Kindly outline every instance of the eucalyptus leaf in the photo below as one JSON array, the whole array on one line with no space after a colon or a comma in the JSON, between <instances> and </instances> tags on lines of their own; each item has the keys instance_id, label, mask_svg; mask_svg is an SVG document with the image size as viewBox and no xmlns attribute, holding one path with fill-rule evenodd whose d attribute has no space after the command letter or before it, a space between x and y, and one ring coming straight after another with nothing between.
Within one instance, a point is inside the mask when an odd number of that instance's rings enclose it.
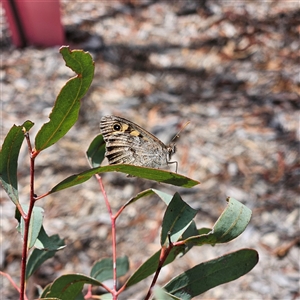
<instances>
[{"instance_id":1,"label":"eucalyptus leaf","mask_svg":"<svg viewBox=\"0 0 300 300\"><path fill-rule=\"evenodd\" d=\"M35 148L37 152L39 152L52 145L65 135L74 124L77 121L80 107L80 101L87 91L92 81L94 74L94 63L90 54L81 50L75 50L71 51L69 48L64 46L65 47L61 47L60 51L65 61L67 66L77 73L77 76L69 80L61 90L56 100L51 113L49 116L49 122L44 124L37 134L35 141Z\"/></svg>"},{"instance_id":2,"label":"eucalyptus leaf","mask_svg":"<svg viewBox=\"0 0 300 300\"><path fill-rule=\"evenodd\" d=\"M159 182L190 188L200 183L201 182L196 181L185 176L170 172L161 170L141 167L129 165L108 165L110 166L99 167L84 171L78 174L73 175L67 178L55 186L50 190L49 194L80 184L90 179L93 175L103 173L115 171L120 172L131 175L137 177L153 180Z\"/></svg>"},{"instance_id":3,"label":"eucalyptus leaf","mask_svg":"<svg viewBox=\"0 0 300 300\"><path fill-rule=\"evenodd\" d=\"M235 280L249 272L258 262L258 254L255 250L249 249L243 249L223 256L200 264L175 277L163 287L167 292L181 299L185 299L187 300L199 295L212 288L224 283Z\"/></svg>"},{"instance_id":4,"label":"eucalyptus leaf","mask_svg":"<svg viewBox=\"0 0 300 300\"><path fill-rule=\"evenodd\" d=\"M25 121L23 124L18 126L14 125L13 126L5 138L0 152L0 180L3 187L9 197L16 206L19 203L17 173L18 160L20 149L22 145L24 138L24 130L29 131L34 124L30 121Z\"/></svg>"},{"instance_id":5,"label":"eucalyptus leaf","mask_svg":"<svg viewBox=\"0 0 300 300\"><path fill-rule=\"evenodd\" d=\"M195 245L200 246L204 244L209 244L213 245L217 243L224 243L228 242L232 240L241 234L246 228L251 218L252 213L251 210L241 203L233 198L227 198L228 205L219 218L215 224L210 232L206 233L202 233L196 236L191 237L186 239L186 243Z\"/></svg>"}]
</instances>

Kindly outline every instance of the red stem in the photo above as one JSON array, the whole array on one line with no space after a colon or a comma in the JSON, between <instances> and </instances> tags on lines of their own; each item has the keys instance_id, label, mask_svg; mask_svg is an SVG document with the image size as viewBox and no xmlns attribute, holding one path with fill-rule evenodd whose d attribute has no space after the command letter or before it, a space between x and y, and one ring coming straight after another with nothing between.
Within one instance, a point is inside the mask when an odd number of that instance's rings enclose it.
<instances>
[{"instance_id":1,"label":"red stem","mask_svg":"<svg viewBox=\"0 0 300 300\"><path fill-rule=\"evenodd\" d=\"M111 215L112 231L112 241L113 259L113 283L114 291L113 298L114 300L117 299L117 271L116 262L117 258L116 249L116 228L115 224L116 220L114 216Z\"/></svg>"},{"instance_id":2,"label":"red stem","mask_svg":"<svg viewBox=\"0 0 300 300\"><path fill-rule=\"evenodd\" d=\"M116 300L118 295L117 290L117 278L116 261L117 257L116 250L116 220L118 216L119 215L113 216L110 204L109 203L106 192L105 191L101 177L97 174L96 173L96 178L99 182L100 188L104 197L105 202L111 219L111 227L112 237L113 265L113 288L112 292L113 300Z\"/></svg>"},{"instance_id":3,"label":"red stem","mask_svg":"<svg viewBox=\"0 0 300 300\"><path fill-rule=\"evenodd\" d=\"M29 228L31 217L33 210L35 201L34 192L34 166L35 158L32 157L32 149L28 132L25 132L25 137L27 142L28 148L29 154L30 152L30 197L29 208L27 214L27 215L23 212L22 216L24 220L24 230L23 245L21 263L21 267L20 290L20 300L24 300L25 295L25 291L26 285L25 286L26 276L26 267L28 251L28 244Z\"/></svg>"},{"instance_id":4,"label":"red stem","mask_svg":"<svg viewBox=\"0 0 300 300\"><path fill-rule=\"evenodd\" d=\"M27 215L25 219L24 220L24 229L23 246L21 262L21 272L20 295L20 300L24 300L25 290L26 270L26 266L28 250L28 244L29 226L31 217L34 205L31 205L31 200L30 203Z\"/></svg>"}]
</instances>

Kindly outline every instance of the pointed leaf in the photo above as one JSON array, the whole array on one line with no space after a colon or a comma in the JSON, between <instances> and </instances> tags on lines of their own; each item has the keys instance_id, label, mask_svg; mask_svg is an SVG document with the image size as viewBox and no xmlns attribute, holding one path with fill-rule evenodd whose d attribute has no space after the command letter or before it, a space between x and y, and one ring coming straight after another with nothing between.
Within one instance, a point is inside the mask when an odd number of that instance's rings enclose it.
<instances>
[{"instance_id":1,"label":"pointed leaf","mask_svg":"<svg viewBox=\"0 0 300 300\"><path fill-rule=\"evenodd\" d=\"M93 175L101 173L116 171L132 175L136 177L139 177L156 181L165 183L189 188L199 184L199 182L178 174L156 169L152 169L141 167L134 166L130 165L111 165L107 166L95 168L73 175L67 178L61 182L51 189L50 194L59 191L82 183L90 179Z\"/></svg>"},{"instance_id":2,"label":"pointed leaf","mask_svg":"<svg viewBox=\"0 0 300 300\"><path fill-rule=\"evenodd\" d=\"M164 286L164 289L171 294L182 299L191 299L191 298L201 294L210 289L221 284L237 279L250 271L258 262L258 254L255 250L249 249L242 249L238 251L228 254L216 259L206 262L200 264L174 278Z\"/></svg>"},{"instance_id":3,"label":"pointed leaf","mask_svg":"<svg viewBox=\"0 0 300 300\"><path fill-rule=\"evenodd\" d=\"M189 226L197 213L197 211L192 208L186 203L183 201L178 193L175 193L172 200L168 206L164 216L162 226L161 241L161 245L164 245L168 243L168 236L169 234L172 242L177 242L183 233Z\"/></svg>"},{"instance_id":4,"label":"pointed leaf","mask_svg":"<svg viewBox=\"0 0 300 300\"><path fill-rule=\"evenodd\" d=\"M93 267L90 276L102 282L106 280L114 278L113 277L113 262L111 258L105 258L98 261ZM127 256L117 258L116 264L117 272L117 277L119 277L123 276L128 272L129 268L129 261Z\"/></svg>"},{"instance_id":5,"label":"pointed leaf","mask_svg":"<svg viewBox=\"0 0 300 300\"><path fill-rule=\"evenodd\" d=\"M70 51L68 47L62 47L60 51L65 61L67 66L77 73L77 76L69 80L61 90L56 100L55 104L49 117L50 121L44 124L38 133L35 140L35 147L37 152L39 152L55 143L68 132L70 128L74 125L77 120L80 107L80 101L87 91L92 81L94 73L94 64L91 56L88 52L84 52L81 50L76 50Z\"/></svg>"},{"instance_id":6,"label":"pointed leaf","mask_svg":"<svg viewBox=\"0 0 300 300\"><path fill-rule=\"evenodd\" d=\"M5 138L0 153L0 178L3 188L15 205L19 203L18 194L17 174L18 158L21 146L24 139L24 134L23 127L27 132L31 129L34 124L30 121L26 121L20 126L13 125L9 132Z\"/></svg>"}]
</instances>

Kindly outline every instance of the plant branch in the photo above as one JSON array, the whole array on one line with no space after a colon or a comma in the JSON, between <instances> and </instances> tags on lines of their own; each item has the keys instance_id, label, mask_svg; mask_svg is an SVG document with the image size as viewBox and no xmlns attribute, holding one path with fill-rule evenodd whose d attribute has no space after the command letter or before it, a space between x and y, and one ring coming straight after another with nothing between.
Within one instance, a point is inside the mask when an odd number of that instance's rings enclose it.
<instances>
[{"instance_id":1,"label":"plant branch","mask_svg":"<svg viewBox=\"0 0 300 300\"><path fill-rule=\"evenodd\" d=\"M117 258L116 249L116 221L117 215L113 216L110 204L107 197L103 184L102 179L98 174L96 174L96 178L100 186L100 188L104 197L105 202L111 219L111 224L112 240L112 244L113 264L113 291L112 295L114 300L117 299L117 294L118 296L117 289L117 277L116 262Z\"/></svg>"},{"instance_id":2,"label":"plant branch","mask_svg":"<svg viewBox=\"0 0 300 300\"><path fill-rule=\"evenodd\" d=\"M29 229L31 217L33 210L35 201L34 186L34 166L35 158L32 157L32 149L30 140L28 132L24 132L25 137L27 142L29 154L30 154L30 197L29 206L27 214L23 215L22 216L24 220L24 228L23 245L21 263L20 296L20 300L24 300L25 294L26 269L28 250L28 243Z\"/></svg>"}]
</instances>

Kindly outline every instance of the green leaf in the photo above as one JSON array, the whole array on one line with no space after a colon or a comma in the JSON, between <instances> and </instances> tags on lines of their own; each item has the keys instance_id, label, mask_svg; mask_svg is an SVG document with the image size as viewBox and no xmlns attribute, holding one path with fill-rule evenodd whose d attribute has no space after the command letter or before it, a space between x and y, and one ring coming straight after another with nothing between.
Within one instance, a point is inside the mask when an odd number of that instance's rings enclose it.
<instances>
[{"instance_id":1,"label":"green leaf","mask_svg":"<svg viewBox=\"0 0 300 300\"><path fill-rule=\"evenodd\" d=\"M84 284L91 284L97 286L103 286L102 283L90 277L84 275L78 274L68 274L60 277L55 280L50 286L48 285L44 290L40 298L57 298L61 300L66 300L75 299L79 295L83 288Z\"/></svg>"},{"instance_id":2,"label":"green leaf","mask_svg":"<svg viewBox=\"0 0 300 300\"><path fill-rule=\"evenodd\" d=\"M232 198L227 198L228 205L219 218L210 232L206 234L200 234L197 236L189 238L185 241L188 243L192 243L194 245L200 246L204 244L208 244L225 243L232 240L238 236L244 231L248 224L251 218L251 210L236 200Z\"/></svg>"},{"instance_id":3,"label":"green leaf","mask_svg":"<svg viewBox=\"0 0 300 300\"><path fill-rule=\"evenodd\" d=\"M67 178L61 182L51 189L50 194L59 191L82 183L90 179L93 175L101 173L116 171L135 176L156 181L165 183L189 188L199 184L199 182L178 174L173 173L161 170L134 166L130 165L111 165L107 166L95 168L73 175Z\"/></svg>"},{"instance_id":4,"label":"green leaf","mask_svg":"<svg viewBox=\"0 0 300 300\"><path fill-rule=\"evenodd\" d=\"M65 246L64 240L60 239L58 235L54 235L50 237L48 237L42 226L38 239L40 239L36 242L35 246L39 243L43 245L43 249L42 250L38 249L34 249L30 256L29 257L27 264L26 271L26 279L28 279L37 269L39 267L47 260L55 255L58 250L63 249Z\"/></svg>"},{"instance_id":5,"label":"green leaf","mask_svg":"<svg viewBox=\"0 0 300 300\"><path fill-rule=\"evenodd\" d=\"M87 91L92 81L94 74L94 64L91 56L88 52L84 52L81 50L76 50L70 51L68 47L62 47L60 51L65 61L67 66L77 73L77 76L69 80L62 89L59 94L49 117L50 121L44 124L38 133L35 140L35 149L39 152L55 143L68 132L70 128L74 125L77 120L80 107L80 101Z\"/></svg>"},{"instance_id":6,"label":"green leaf","mask_svg":"<svg viewBox=\"0 0 300 300\"><path fill-rule=\"evenodd\" d=\"M241 234L246 228L251 218L252 212L251 210L241 203L233 198L227 197L228 205L225 211L221 215L215 224L213 230L218 239L218 242L224 243L229 241L235 238Z\"/></svg>"},{"instance_id":7,"label":"green leaf","mask_svg":"<svg viewBox=\"0 0 300 300\"><path fill-rule=\"evenodd\" d=\"M41 229L43 221L44 211L41 207L34 206L32 212L30 221L29 226L28 242L27 244L29 249L33 247L36 241ZM22 237L24 237L25 223L23 218L21 218L20 225L20 231L22 235ZM27 205L22 205L24 212L28 213L29 206Z\"/></svg>"},{"instance_id":8,"label":"green leaf","mask_svg":"<svg viewBox=\"0 0 300 300\"><path fill-rule=\"evenodd\" d=\"M88 149L86 154L87 154L88 159L93 167L99 167L103 161L105 157L105 150L106 152L105 143L103 137L100 133L99 135L94 138Z\"/></svg>"},{"instance_id":9,"label":"green leaf","mask_svg":"<svg viewBox=\"0 0 300 300\"><path fill-rule=\"evenodd\" d=\"M30 121L26 121L20 126L13 125L9 132L5 138L0 153L0 179L3 187L6 192L15 205L19 204L18 189L17 178L17 174L18 158L21 146L24 139L24 135L23 128L25 128L27 132L31 129L34 124Z\"/></svg>"},{"instance_id":10,"label":"green leaf","mask_svg":"<svg viewBox=\"0 0 300 300\"><path fill-rule=\"evenodd\" d=\"M90 276L102 282L106 280L114 278L113 277L113 262L111 258L106 258L99 260L92 268ZM117 277L119 277L123 276L128 272L129 268L129 261L127 256L117 258L116 264L117 270Z\"/></svg>"},{"instance_id":11,"label":"green leaf","mask_svg":"<svg viewBox=\"0 0 300 300\"><path fill-rule=\"evenodd\" d=\"M258 262L258 254L255 250L249 249L241 249L241 250L228 254L216 259L206 262L200 264L174 278L164 286L164 289L171 294L182 299L190 299L205 292L210 289L224 283L237 279L250 271Z\"/></svg>"},{"instance_id":12,"label":"green leaf","mask_svg":"<svg viewBox=\"0 0 300 300\"><path fill-rule=\"evenodd\" d=\"M129 278L125 285L126 287L127 288L141 281L154 273L157 269L159 262L160 255L161 251L159 250L140 266L136 272ZM170 263L175 260L178 256L183 256L188 250L188 248L184 245L179 245L181 246L177 246L173 247L168 256L163 266L164 266Z\"/></svg>"},{"instance_id":13,"label":"green leaf","mask_svg":"<svg viewBox=\"0 0 300 300\"><path fill-rule=\"evenodd\" d=\"M158 182L189 188L201 183L199 182L179 174L164 170L155 169L136 166L123 164L121 165L114 165L102 167L104 172L116 171L131 175L132 176L152 180ZM106 170L103 168L107 168Z\"/></svg>"},{"instance_id":14,"label":"green leaf","mask_svg":"<svg viewBox=\"0 0 300 300\"><path fill-rule=\"evenodd\" d=\"M197 213L197 211L192 208L186 203L183 201L178 193L175 193L172 200L168 206L163 218L162 226L161 241L162 246L168 243L168 234L172 242L177 242L183 233L189 226Z\"/></svg>"}]
</instances>

